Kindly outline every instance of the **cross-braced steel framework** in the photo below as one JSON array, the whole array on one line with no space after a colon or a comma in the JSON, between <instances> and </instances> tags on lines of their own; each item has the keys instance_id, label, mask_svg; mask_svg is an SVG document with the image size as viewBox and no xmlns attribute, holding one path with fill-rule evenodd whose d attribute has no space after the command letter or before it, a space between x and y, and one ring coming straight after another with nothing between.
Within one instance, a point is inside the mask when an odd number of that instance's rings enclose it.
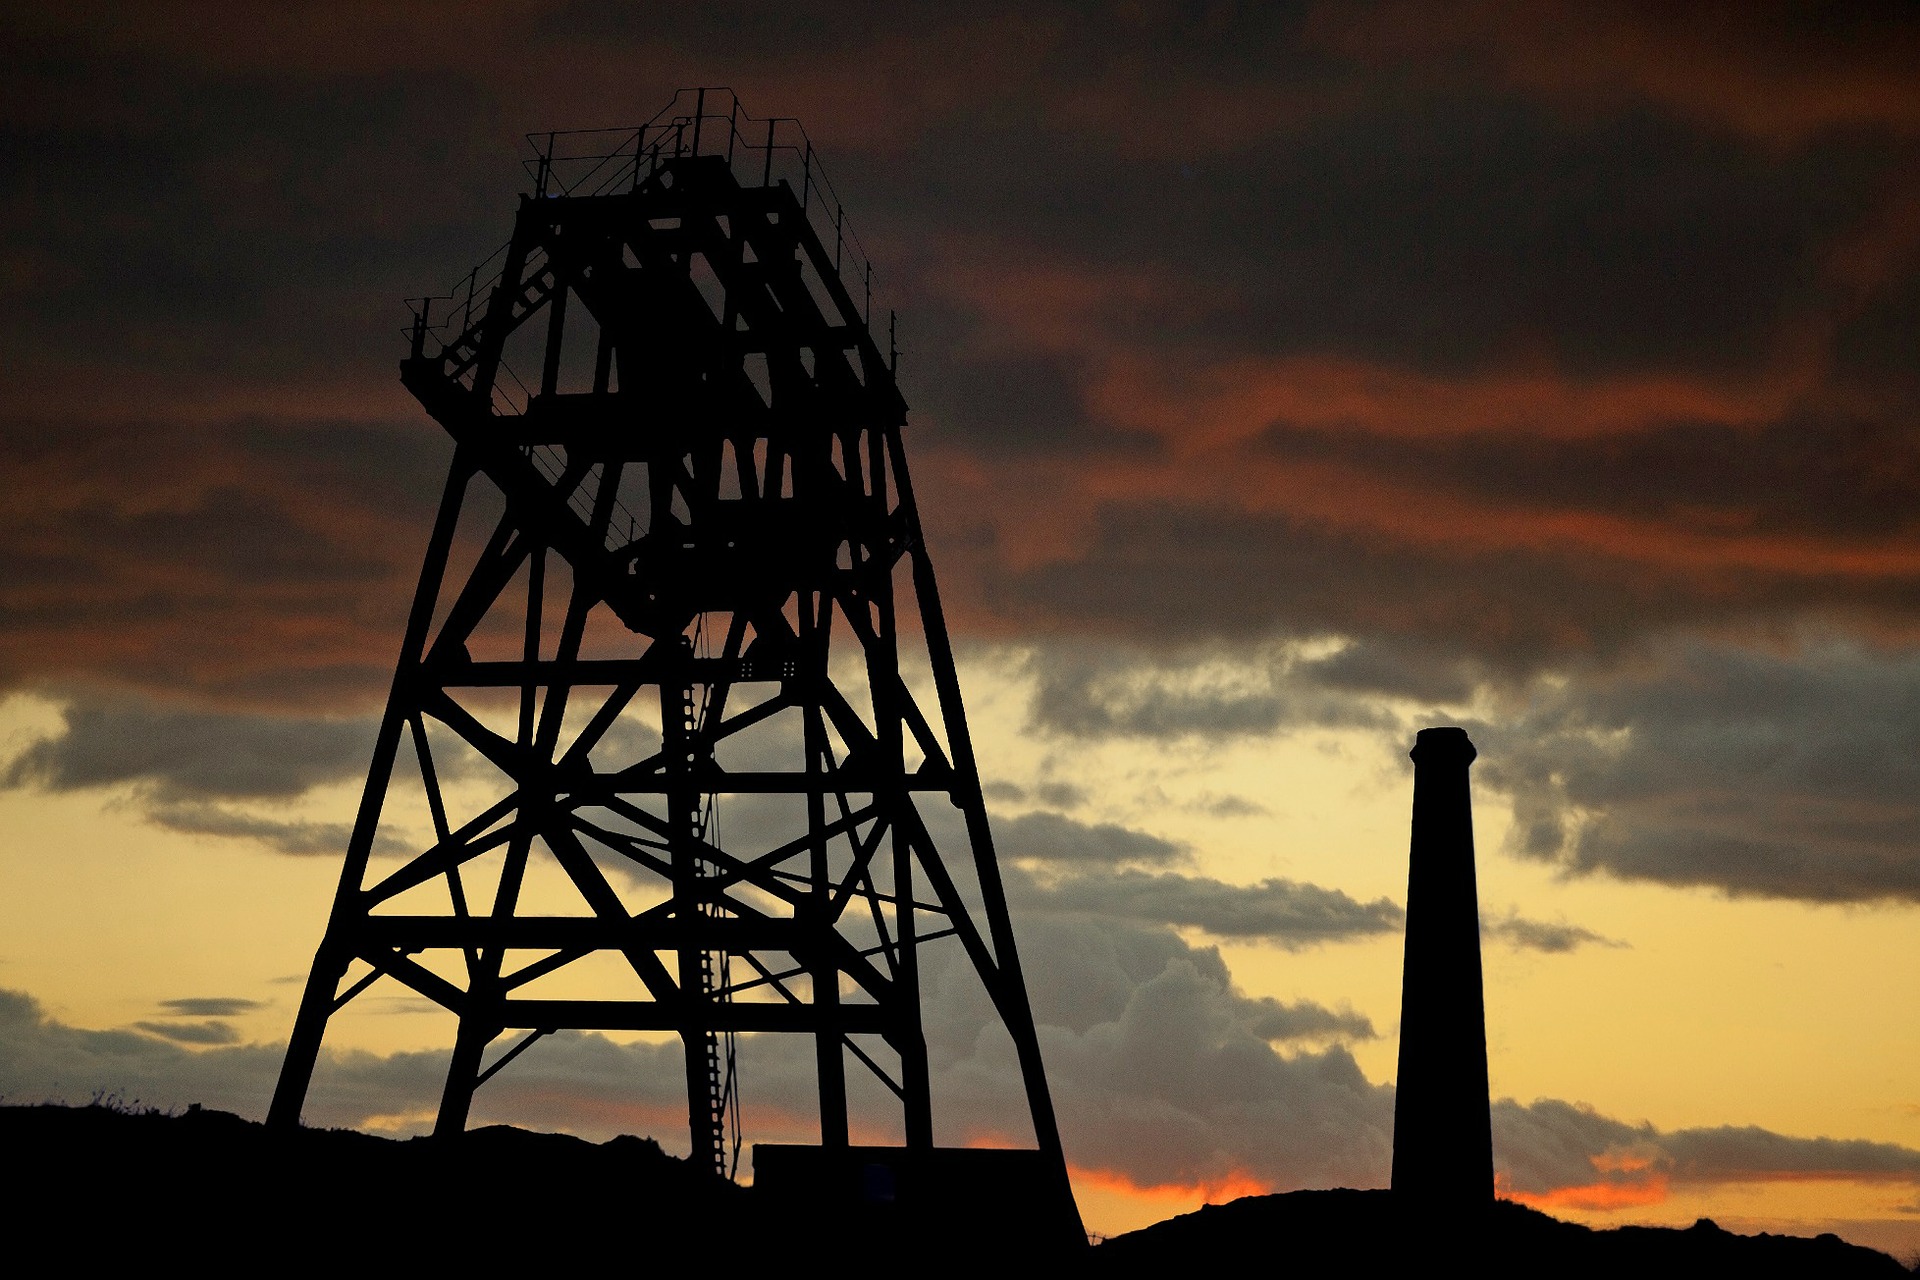
<instances>
[{"instance_id":1,"label":"cross-braced steel framework","mask_svg":"<svg viewBox=\"0 0 1920 1280\"><path fill-rule=\"evenodd\" d=\"M900 442L906 407L870 325L872 273L797 124L745 118L729 92L691 91L638 131L540 136L511 242L439 309L419 301L402 381L457 443L332 913L305 992L272 1109L272 1123L297 1124L329 1017L378 980L391 979L458 1016L458 1033L438 1117L440 1132L462 1130L476 1089L544 1035L562 1028L676 1032L683 1040L693 1153L723 1173L738 1159L732 1040L741 1032L812 1037L823 1147L848 1146L848 1059L897 1096L907 1147L931 1148L934 1129L919 993L920 956L930 945L962 948L1016 1045L1037 1146L1065 1174L944 620ZM420 836L397 863L386 863L402 782L423 797ZM591 982L566 982L610 959L627 991L610 997L604 967ZM468 531L479 497L496 518L486 535Z\"/></svg>"}]
</instances>

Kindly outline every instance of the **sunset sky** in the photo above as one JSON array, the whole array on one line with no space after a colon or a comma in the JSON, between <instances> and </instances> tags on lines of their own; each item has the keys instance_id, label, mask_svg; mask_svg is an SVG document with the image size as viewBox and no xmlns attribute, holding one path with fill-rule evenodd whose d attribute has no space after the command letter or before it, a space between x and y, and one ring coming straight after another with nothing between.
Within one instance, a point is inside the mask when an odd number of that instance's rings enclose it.
<instances>
[{"instance_id":1,"label":"sunset sky","mask_svg":"<svg viewBox=\"0 0 1920 1280\"><path fill-rule=\"evenodd\" d=\"M1246 1192L1387 1181L1414 731L1454 723L1472 734L1496 1163L1502 1192L1579 1220L1837 1233L1906 1255L1920 1251L1920 22L1912 7L1530 4L726 4L92 4L7 6L0 152L0 1095L8 1102L119 1097L262 1114L323 923L451 444L398 383L406 296L442 291L510 232L528 131L640 123L688 84L730 85L753 114L798 116L821 153L898 317L907 447L950 620L1067 1151L1089 1228L1113 1232ZM656 1038L555 1035L477 1095L476 1120L687 1142L677 1066ZM334 1022L307 1119L400 1134L428 1126L452 1034L449 1020L400 990L371 994ZM1023 1115L1008 1061L935 971L926 997L933 1059L951 1099L941 1141L1001 1141ZM804 1138L804 1090L742 1065L748 1136Z\"/></svg>"}]
</instances>

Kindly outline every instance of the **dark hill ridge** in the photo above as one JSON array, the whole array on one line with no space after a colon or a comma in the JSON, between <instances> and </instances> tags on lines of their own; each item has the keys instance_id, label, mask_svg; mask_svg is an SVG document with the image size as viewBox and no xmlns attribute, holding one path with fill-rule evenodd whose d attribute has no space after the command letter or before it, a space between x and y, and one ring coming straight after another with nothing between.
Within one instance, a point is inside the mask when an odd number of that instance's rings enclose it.
<instances>
[{"instance_id":1,"label":"dark hill ridge","mask_svg":"<svg viewBox=\"0 0 1920 1280\"><path fill-rule=\"evenodd\" d=\"M750 1192L668 1156L653 1140L622 1136L603 1143L500 1126L472 1130L456 1141L396 1140L351 1131L307 1129L284 1135L228 1113L197 1109L178 1115L108 1107L0 1106L0 1146L8 1172L7 1216L55 1239L70 1240L90 1262L186 1256L209 1262L294 1262L302 1273L323 1265L430 1265L646 1254L671 1258L733 1233Z\"/></svg>"},{"instance_id":2,"label":"dark hill ridge","mask_svg":"<svg viewBox=\"0 0 1920 1280\"><path fill-rule=\"evenodd\" d=\"M1498 1201L1482 1225L1422 1223L1397 1212L1390 1192L1382 1190L1320 1190L1243 1198L1222 1206L1211 1206L1110 1240L1097 1251L1103 1273L1121 1276L1163 1276L1203 1258L1271 1259L1276 1271L1309 1275L1416 1275L1454 1273L1497 1276L1622 1277L1870 1277L1897 1278L1914 1274L1890 1256L1825 1234L1813 1239L1773 1235L1739 1236L1702 1219L1691 1228L1623 1227L1595 1231L1508 1201Z\"/></svg>"},{"instance_id":3,"label":"dark hill ridge","mask_svg":"<svg viewBox=\"0 0 1920 1280\"><path fill-rule=\"evenodd\" d=\"M388 1139L350 1131L306 1129L283 1135L227 1113L193 1109L179 1116L104 1106L0 1106L0 1145L8 1177L7 1216L42 1240L69 1243L74 1263L142 1262L184 1257L214 1272L265 1265L304 1274L347 1264L380 1275L411 1267L538 1265L548 1270L607 1259L628 1268L699 1258L705 1262L847 1261L854 1241L925 1274L974 1273L985 1259L1012 1263L1015 1274L1180 1275L1196 1267L1253 1259L1289 1275L1395 1276L1452 1273L1559 1276L1901 1277L1911 1274L1890 1257L1834 1238L1740 1237L1713 1228L1589 1230L1510 1203L1499 1204L1482 1232L1407 1223L1382 1191L1309 1191L1241 1199L1121 1236L1073 1258L1035 1258L986 1219L923 1232L874 1213L832 1223L760 1197L666 1154L650 1139L619 1137L603 1143L500 1126L471 1131L454 1141Z\"/></svg>"}]
</instances>

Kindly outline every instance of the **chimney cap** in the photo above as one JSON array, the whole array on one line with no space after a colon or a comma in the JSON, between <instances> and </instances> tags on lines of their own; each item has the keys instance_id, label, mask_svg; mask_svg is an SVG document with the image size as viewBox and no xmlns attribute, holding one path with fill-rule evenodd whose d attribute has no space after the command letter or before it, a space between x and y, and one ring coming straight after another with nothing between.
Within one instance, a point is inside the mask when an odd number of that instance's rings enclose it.
<instances>
[{"instance_id":1,"label":"chimney cap","mask_svg":"<svg viewBox=\"0 0 1920 1280\"><path fill-rule=\"evenodd\" d=\"M1415 745L1409 754L1416 764L1428 763L1439 764L1456 763L1464 766L1477 759L1477 751L1462 727L1428 727L1417 732Z\"/></svg>"}]
</instances>

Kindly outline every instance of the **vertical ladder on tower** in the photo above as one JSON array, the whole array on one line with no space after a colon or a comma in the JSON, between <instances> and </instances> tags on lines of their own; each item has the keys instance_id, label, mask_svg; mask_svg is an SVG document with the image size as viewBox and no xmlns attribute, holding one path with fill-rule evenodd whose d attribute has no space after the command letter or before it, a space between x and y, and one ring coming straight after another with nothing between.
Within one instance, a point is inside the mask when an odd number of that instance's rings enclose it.
<instances>
[{"instance_id":1,"label":"vertical ladder on tower","mask_svg":"<svg viewBox=\"0 0 1920 1280\"><path fill-rule=\"evenodd\" d=\"M730 1179L736 1174L742 1140L737 1094L736 1034L709 1028L701 1032L701 1051L705 1066L705 1106L709 1144L707 1156L717 1174ZM707 1004L731 1001L730 959L726 952L702 949L699 954L700 999ZM683 740L689 743L704 742L713 696L712 686L703 684L698 695L690 683L682 689L681 709ZM708 791L690 813L692 848L706 845L717 832L717 794ZM705 614L698 615L688 648L701 658L710 658ZM709 920L724 916L718 895L701 894L698 911ZM696 875L704 880L719 875L721 868L703 859L696 863Z\"/></svg>"}]
</instances>

